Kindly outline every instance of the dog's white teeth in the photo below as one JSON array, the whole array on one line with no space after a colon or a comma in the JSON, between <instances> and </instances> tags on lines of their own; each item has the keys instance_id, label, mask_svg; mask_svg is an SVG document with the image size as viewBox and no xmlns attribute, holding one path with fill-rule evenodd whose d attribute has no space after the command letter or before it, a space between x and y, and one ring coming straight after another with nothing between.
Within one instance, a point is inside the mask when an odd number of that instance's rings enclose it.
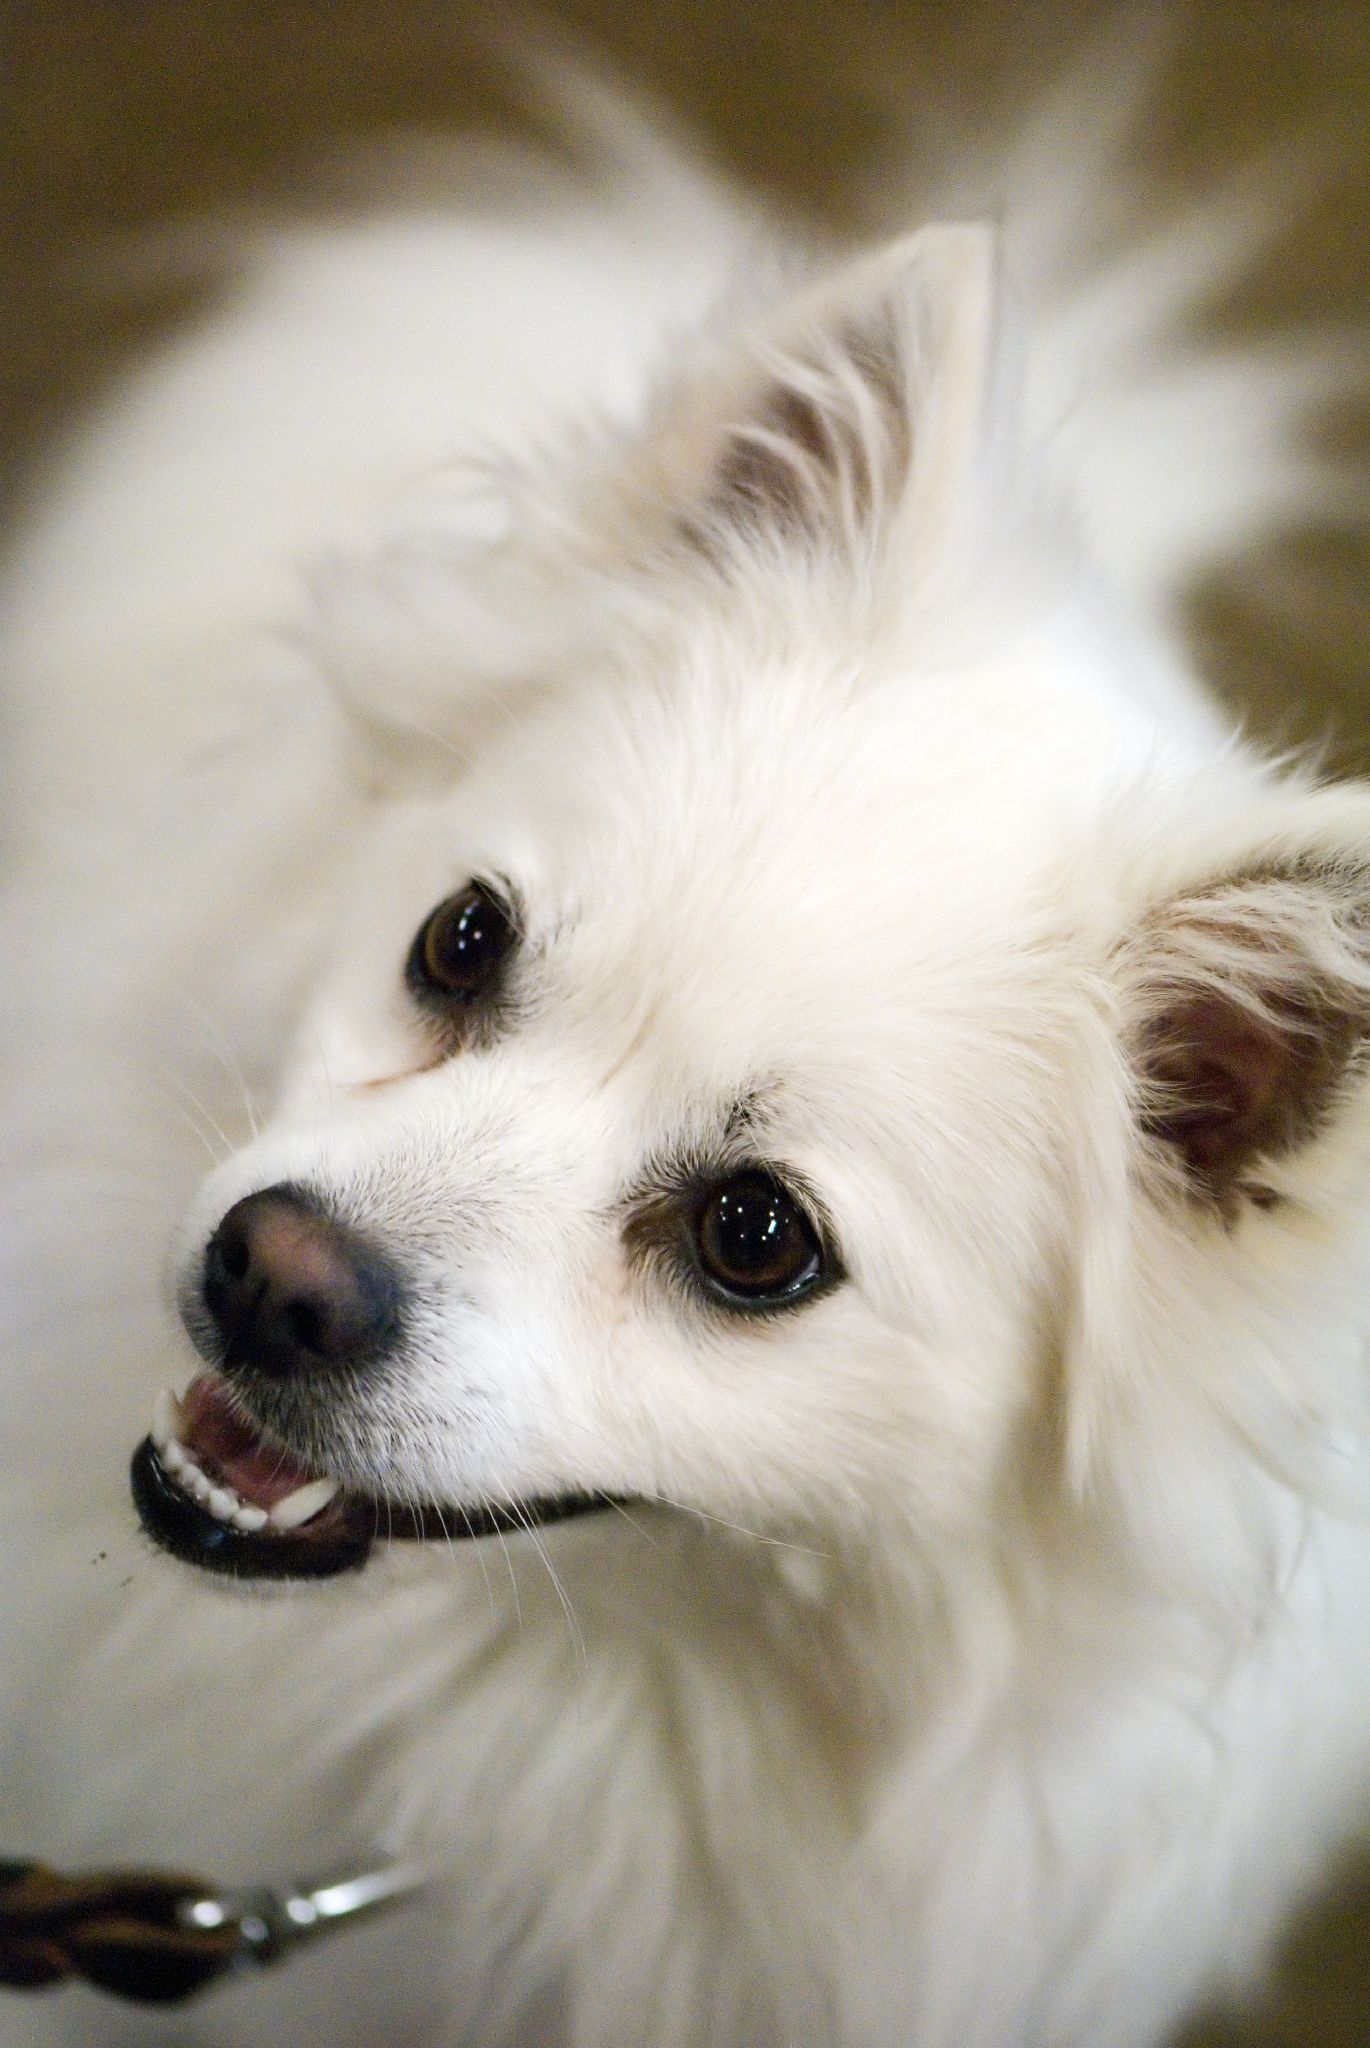
<instances>
[{"instance_id":1,"label":"dog's white teeth","mask_svg":"<svg viewBox=\"0 0 1370 2048\"><path fill-rule=\"evenodd\" d=\"M338 1490L338 1482L330 1478L320 1478L302 1486L272 1507L269 1518L274 1527L282 1531L292 1530L300 1526L322 1510L332 1499Z\"/></svg>"},{"instance_id":2,"label":"dog's white teeth","mask_svg":"<svg viewBox=\"0 0 1370 2048\"><path fill-rule=\"evenodd\" d=\"M282 1533L299 1527L318 1514L338 1492L338 1481L324 1478L303 1484L269 1511L242 1499L231 1487L217 1483L200 1469L178 1434L184 1422L181 1404L168 1389L156 1398L150 1432L162 1464L179 1486L218 1520L247 1533L257 1533L269 1525Z\"/></svg>"},{"instance_id":3,"label":"dog's white teeth","mask_svg":"<svg viewBox=\"0 0 1370 2048\"><path fill-rule=\"evenodd\" d=\"M163 1393L156 1404L151 1433L163 1466L176 1480L181 1489L193 1497L221 1522L260 1528L267 1518L264 1511L246 1506L233 1489L215 1483L196 1464L176 1435L176 1426L182 1419L179 1405L169 1393ZM238 1516L249 1514L257 1519L250 1523L238 1522Z\"/></svg>"},{"instance_id":4,"label":"dog's white teeth","mask_svg":"<svg viewBox=\"0 0 1370 2048\"><path fill-rule=\"evenodd\" d=\"M229 1488L215 1485L202 1474L196 1473L193 1479L182 1477L181 1483L189 1488L214 1517L224 1523L240 1526L238 1516L247 1511L236 1492Z\"/></svg>"},{"instance_id":5,"label":"dog's white teeth","mask_svg":"<svg viewBox=\"0 0 1370 2048\"><path fill-rule=\"evenodd\" d=\"M158 1395L155 1402L151 1427L152 1440L160 1452L165 1452L172 1443L178 1442L183 1421L183 1414L179 1401L169 1389L163 1389Z\"/></svg>"}]
</instances>

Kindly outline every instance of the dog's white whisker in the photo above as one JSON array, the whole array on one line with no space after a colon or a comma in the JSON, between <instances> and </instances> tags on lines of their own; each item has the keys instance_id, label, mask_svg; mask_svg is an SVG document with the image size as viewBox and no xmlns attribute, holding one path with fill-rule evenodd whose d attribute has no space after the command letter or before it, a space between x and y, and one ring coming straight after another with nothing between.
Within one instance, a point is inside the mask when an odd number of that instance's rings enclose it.
<instances>
[{"instance_id":1,"label":"dog's white whisker","mask_svg":"<svg viewBox=\"0 0 1370 2048\"><path fill-rule=\"evenodd\" d=\"M183 1104L173 1103L170 1106L173 1114L193 1134L205 1151L212 1165L220 1165L227 1152L218 1150L201 1122Z\"/></svg>"},{"instance_id":2,"label":"dog's white whisker","mask_svg":"<svg viewBox=\"0 0 1370 2048\"><path fill-rule=\"evenodd\" d=\"M676 1499L657 1490L643 1489L641 1498L649 1502L654 1502L721 1527L763 1546L789 1551L822 1560L831 1560L833 1553L743 1525L697 1505Z\"/></svg>"},{"instance_id":3,"label":"dog's white whisker","mask_svg":"<svg viewBox=\"0 0 1370 2048\"><path fill-rule=\"evenodd\" d=\"M496 1618L496 1608L493 1590L485 1557L483 1544L475 1540L475 1531L469 1512L463 1508L458 1508L453 1511L458 1515L465 1528L465 1545L474 1551L482 1578L489 1614L492 1621ZM438 1517L448 1549L455 1555L459 1548L459 1540L449 1531L446 1520L448 1510L439 1508Z\"/></svg>"},{"instance_id":4,"label":"dog's white whisker","mask_svg":"<svg viewBox=\"0 0 1370 2048\"><path fill-rule=\"evenodd\" d=\"M186 988L179 991L179 1001L203 1032L211 1052L238 1092L249 1132L254 1139L260 1132L261 1120L241 1063L230 1045L222 1026L203 1005Z\"/></svg>"},{"instance_id":5,"label":"dog's white whisker","mask_svg":"<svg viewBox=\"0 0 1370 2048\"><path fill-rule=\"evenodd\" d=\"M523 1613L516 1571L503 1530L495 1523L495 1533L504 1561L510 1584L515 1613L516 1626L521 1632L523 1625ZM494 1513L495 1503L482 1491L477 1497L477 1505L483 1513L490 1514Z\"/></svg>"},{"instance_id":6,"label":"dog's white whisker","mask_svg":"<svg viewBox=\"0 0 1370 2048\"><path fill-rule=\"evenodd\" d=\"M568 1595L554 1566L533 1519L524 1506L514 1496L506 1496L506 1505L512 1517L527 1533L553 1587L563 1611L576 1662L584 1669L589 1666L583 1633Z\"/></svg>"},{"instance_id":7,"label":"dog's white whisker","mask_svg":"<svg viewBox=\"0 0 1370 2048\"><path fill-rule=\"evenodd\" d=\"M256 1138L261 1131L261 1118L241 1064L233 1055L217 1026L205 1016L206 1028L212 1032L211 1049L230 1080L238 1090L244 1114L251 1137Z\"/></svg>"},{"instance_id":8,"label":"dog's white whisker","mask_svg":"<svg viewBox=\"0 0 1370 2048\"><path fill-rule=\"evenodd\" d=\"M636 1520L625 1503L607 1494L604 1498L606 1507L616 1512L634 1531L640 1537L654 1548L661 1548L656 1538Z\"/></svg>"},{"instance_id":9,"label":"dog's white whisker","mask_svg":"<svg viewBox=\"0 0 1370 2048\"><path fill-rule=\"evenodd\" d=\"M158 1069L163 1080L180 1095L195 1117L202 1120L204 1129L199 1131L214 1162L229 1156L234 1150L234 1144L218 1120L188 1082L169 1068L163 1066ZM217 1153L205 1134L206 1130L212 1133L220 1149Z\"/></svg>"}]
</instances>

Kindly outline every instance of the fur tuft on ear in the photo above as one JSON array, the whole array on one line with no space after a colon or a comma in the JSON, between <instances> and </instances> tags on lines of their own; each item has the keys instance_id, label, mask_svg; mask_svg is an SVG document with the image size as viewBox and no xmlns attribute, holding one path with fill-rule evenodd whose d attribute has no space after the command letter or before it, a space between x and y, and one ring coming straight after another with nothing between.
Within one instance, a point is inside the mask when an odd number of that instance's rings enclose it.
<instances>
[{"instance_id":1,"label":"fur tuft on ear","mask_svg":"<svg viewBox=\"0 0 1370 2048\"><path fill-rule=\"evenodd\" d=\"M737 345L666 398L653 440L656 455L674 474L665 488L678 504L678 529L697 550L724 564L769 543L864 558L876 539L915 528L942 546L956 525L956 500L985 443L995 355L997 253L993 233L980 223L930 226L862 259L754 317Z\"/></svg>"},{"instance_id":2,"label":"fur tuft on ear","mask_svg":"<svg viewBox=\"0 0 1370 2048\"><path fill-rule=\"evenodd\" d=\"M1159 1156L1178 1170L1187 1193L1230 1213L1242 1196L1267 1205L1275 1196L1268 1170L1311 1140L1327 1125L1362 1062L1370 1031L1370 855L1292 855L1263 862L1172 898L1147 916L1120 956L1129 1051L1137 1081L1141 1128Z\"/></svg>"},{"instance_id":3,"label":"fur tuft on ear","mask_svg":"<svg viewBox=\"0 0 1370 2048\"><path fill-rule=\"evenodd\" d=\"M907 479L912 437L901 377L899 336L889 308L876 306L864 322L829 335L818 330L795 355L767 351L768 382L753 401L753 413L728 429L708 495L708 512L730 527L751 525L818 537L832 528L854 541Z\"/></svg>"}]
</instances>

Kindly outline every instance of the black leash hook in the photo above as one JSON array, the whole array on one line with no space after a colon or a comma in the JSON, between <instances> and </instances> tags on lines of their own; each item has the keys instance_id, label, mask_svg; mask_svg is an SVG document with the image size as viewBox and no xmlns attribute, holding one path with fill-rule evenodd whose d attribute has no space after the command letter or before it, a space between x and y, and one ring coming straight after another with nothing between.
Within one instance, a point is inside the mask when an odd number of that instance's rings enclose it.
<instances>
[{"instance_id":1,"label":"black leash hook","mask_svg":"<svg viewBox=\"0 0 1370 2048\"><path fill-rule=\"evenodd\" d=\"M132 1871L63 1875L36 1861L0 1861L0 1988L37 1989L76 1979L134 2003L175 2004L191 1998L228 1973L279 1961L301 1944L421 1888L429 1875L417 1866L392 1864L280 1890L261 1887L222 1893L198 1879L175 1873Z\"/></svg>"}]
</instances>

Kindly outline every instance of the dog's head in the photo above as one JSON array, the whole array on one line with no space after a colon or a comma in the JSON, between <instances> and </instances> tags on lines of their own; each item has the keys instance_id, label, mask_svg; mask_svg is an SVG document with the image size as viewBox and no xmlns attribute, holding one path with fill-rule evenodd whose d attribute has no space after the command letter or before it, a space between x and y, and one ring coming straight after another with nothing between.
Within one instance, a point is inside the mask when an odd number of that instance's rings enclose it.
<instances>
[{"instance_id":1,"label":"dog's head","mask_svg":"<svg viewBox=\"0 0 1370 2048\"><path fill-rule=\"evenodd\" d=\"M471 765L447 790L391 804L348 878L338 934L267 1128L207 1181L186 1224L177 1280L184 1320L210 1366L179 1413L166 1407L139 1482L148 1525L190 1555L249 1571L336 1570L397 1517L479 1530L623 1496L673 1502L753 1528L973 1542L1054 1470L1081 1480L1140 1384L1212 1374L1198 1403L1229 1398L1230 1310L1277 1242L1290 1301L1316 1287L1317 1252L1363 1159L1355 1069L1370 1015L1370 802L1282 788L1238 755L1215 756L1192 711L1162 726L1144 706L1168 687L1155 649L1089 597L1033 527L1007 432L986 237L948 228L900 245L799 296L670 387L633 445L567 458L562 492L486 565L510 647L543 664L486 725ZM452 695L471 694L450 645Z\"/></svg>"}]
</instances>

